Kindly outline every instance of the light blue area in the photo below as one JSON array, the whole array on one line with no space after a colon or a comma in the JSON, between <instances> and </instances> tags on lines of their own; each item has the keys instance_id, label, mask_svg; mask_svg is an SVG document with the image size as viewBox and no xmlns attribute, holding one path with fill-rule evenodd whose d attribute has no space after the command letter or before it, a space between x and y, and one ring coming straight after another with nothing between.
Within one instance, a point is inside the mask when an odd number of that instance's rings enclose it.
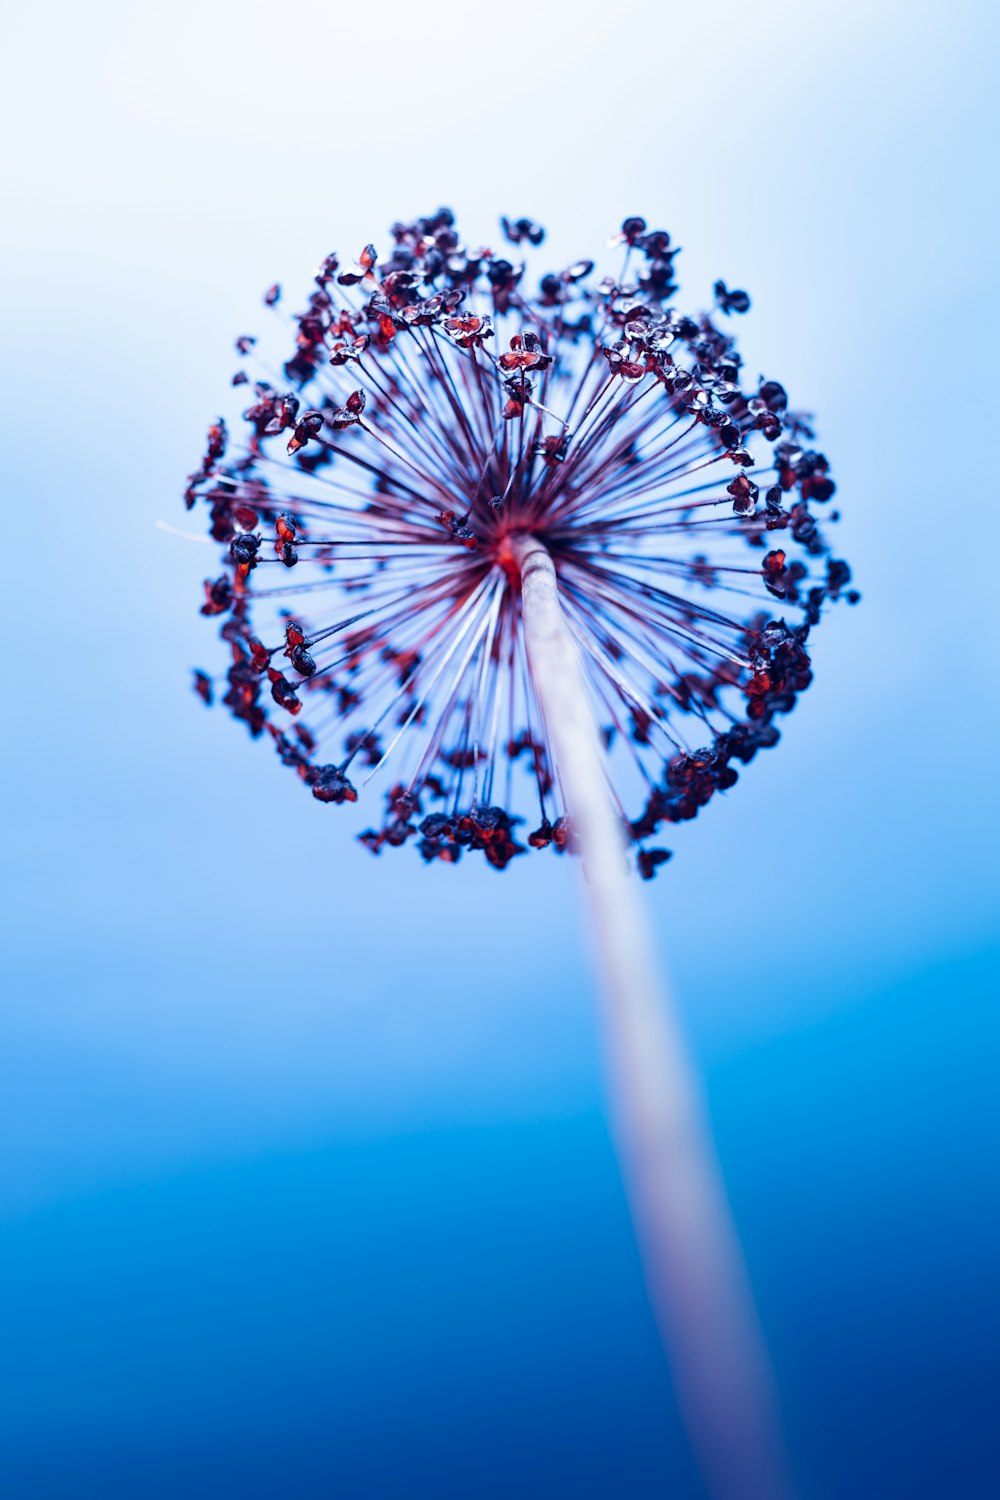
<instances>
[{"instance_id":1,"label":"light blue area","mask_svg":"<svg viewBox=\"0 0 1000 1500\"><path fill-rule=\"evenodd\" d=\"M2 502L0 597L8 645L3 717L0 1071L0 1480L14 1500L53 1495L697 1496L646 1307L601 1108L600 1071L574 867L553 858L425 871L408 851L376 861L348 838L349 810L318 808L269 752L190 693L188 668L218 660L214 629L196 613L211 551L155 529L186 524L178 492L227 389L234 337L260 323L260 290L280 276L293 299L328 248L355 249L391 220L452 202L470 239L494 240L497 213L530 213L549 225L553 264L595 251L630 211L664 223L681 243L682 303L703 303L716 274L751 290L755 309L738 326L748 360L816 412L844 507L839 541L865 597L815 635L816 683L788 722L783 744L675 841L676 857L649 893L713 1111L721 1153L776 1362L805 1496L978 1500L1000 1490L988 1419L996 1400L998 858L997 506L993 491L997 130L992 7L619 5L591 18L517 4L450 24L393 5L351 22L329 6L50 7L4 19L13 66L0 185Z\"/></svg>"}]
</instances>

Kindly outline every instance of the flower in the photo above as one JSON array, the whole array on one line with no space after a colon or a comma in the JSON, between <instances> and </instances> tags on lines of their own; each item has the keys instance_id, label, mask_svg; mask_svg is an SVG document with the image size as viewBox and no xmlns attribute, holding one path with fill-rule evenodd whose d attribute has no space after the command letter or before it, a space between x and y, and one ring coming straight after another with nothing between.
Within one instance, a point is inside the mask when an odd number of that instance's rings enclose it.
<instances>
[{"instance_id":1,"label":"flower","mask_svg":"<svg viewBox=\"0 0 1000 1500\"><path fill-rule=\"evenodd\" d=\"M386 818L361 839L373 852L413 842L425 859L451 863L477 849L498 869L529 848L571 849L574 837L525 655L515 543L528 533L548 548L606 749L610 783L642 875L649 878L669 854L654 842L665 825L692 818L757 752L778 742L777 720L812 681L807 639L831 598L856 599L845 562L831 557L817 519L836 489L807 417L794 412L776 379L747 382L729 325L676 312L671 238L634 215L622 224L618 273L595 282L589 259L530 280L526 265L462 242L448 209L394 227L386 260L370 244L342 271L336 254L324 258L305 311L296 316L281 389L262 374L236 378L253 391L238 444L221 418L211 424L204 459L187 484L186 504L207 507L210 535L224 548L221 574L206 582L202 613L221 616L231 660L218 697L255 737L265 733L318 802L347 803L377 774L388 781ZM532 219L502 220L509 242L536 251L545 234ZM749 298L717 281L713 296L724 318L747 309ZM198 672L195 687L206 703L215 696L209 675ZM245 335L236 348L252 365L260 344ZM264 298L279 317L277 285Z\"/></svg>"}]
</instances>

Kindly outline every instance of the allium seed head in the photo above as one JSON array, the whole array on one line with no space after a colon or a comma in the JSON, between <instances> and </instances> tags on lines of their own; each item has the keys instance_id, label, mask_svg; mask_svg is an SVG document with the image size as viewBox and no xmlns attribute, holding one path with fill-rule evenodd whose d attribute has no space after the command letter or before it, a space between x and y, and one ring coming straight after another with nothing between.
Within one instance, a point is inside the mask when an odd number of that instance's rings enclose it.
<instances>
[{"instance_id":1,"label":"allium seed head","mask_svg":"<svg viewBox=\"0 0 1000 1500\"><path fill-rule=\"evenodd\" d=\"M760 750L778 742L776 722L812 680L806 641L829 599L855 596L845 562L831 557L816 518L835 493L827 461L776 379L746 380L732 335L710 315L683 316L673 308L675 254L669 235L632 216L622 224L618 273L595 281L592 261L531 274L521 256L543 244L544 230L530 219L502 220L513 257L463 244L448 209L410 224L395 223L385 259L368 244L353 263L326 256L305 310L289 319L291 345L280 381L257 363L257 339L240 337L243 436L235 442L221 418L210 426L205 456L187 486L186 504L207 506L211 536L222 546L221 573L206 583L202 613L219 616L232 659L219 697L256 737L264 733L320 803L354 802L369 779L385 776L387 815L361 839L374 852L413 841L425 859L454 863L471 848L499 869L528 848L572 849L573 832L526 658L517 554L526 536L548 549L605 747L609 782L645 878L670 856L654 843L664 825L692 818ZM746 292L715 282L715 302L723 320L750 307ZM214 684L199 671L195 689L210 704ZM278 285L263 300L282 317Z\"/></svg>"}]
</instances>

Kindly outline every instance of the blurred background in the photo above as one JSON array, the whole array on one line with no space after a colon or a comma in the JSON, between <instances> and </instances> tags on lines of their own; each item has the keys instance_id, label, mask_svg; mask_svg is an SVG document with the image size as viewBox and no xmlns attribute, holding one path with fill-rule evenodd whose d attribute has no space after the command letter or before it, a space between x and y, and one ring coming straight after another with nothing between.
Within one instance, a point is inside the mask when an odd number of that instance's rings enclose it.
<instances>
[{"instance_id":1,"label":"blurred background","mask_svg":"<svg viewBox=\"0 0 1000 1500\"><path fill-rule=\"evenodd\" d=\"M576 867L554 858L424 869L411 851L376 861L259 745L191 693L189 668L222 661L214 625L197 614L212 552L156 528L186 524L179 492L228 393L234 336L260 327L262 289L280 278L293 305L325 252L387 242L386 225L451 203L469 240L494 240L500 212L545 222L554 266L598 252L626 214L641 213L680 241L681 306L707 306L715 276L751 290L754 310L737 327L749 368L778 378L817 419L843 503L838 543L865 598L833 613L815 637L816 684L786 724L783 743L672 841L677 857L648 892L698 1067L774 1361L804 1498L997 1496L998 1019L997 510L992 464L998 238L996 8L988 3L620 3L598 9L522 2L451 13L330 3L5 4L0 174L3 623L11 649L0 741L2 1010L0 1014L0 1492L14 1500L48 1496L700 1497L649 1311L606 1124Z\"/></svg>"}]
</instances>

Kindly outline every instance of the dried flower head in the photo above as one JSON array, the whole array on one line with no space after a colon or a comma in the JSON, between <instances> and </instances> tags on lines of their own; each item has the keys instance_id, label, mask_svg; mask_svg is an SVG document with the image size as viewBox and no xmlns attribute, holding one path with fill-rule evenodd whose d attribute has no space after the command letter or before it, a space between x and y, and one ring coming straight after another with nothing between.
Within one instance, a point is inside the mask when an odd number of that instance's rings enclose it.
<instances>
[{"instance_id":1,"label":"dried flower head","mask_svg":"<svg viewBox=\"0 0 1000 1500\"><path fill-rule=\"evenodd\" d=\"M621 227L619 272L596 281L589 259L531 278L520 255L541 245L545 232L532 220L501 221L514 257L462 243L450 210L392 228L392 250L383 261L369 244L352 264L327 255L305 309L289 320L293 344L280 379L265 367L233 377L247 391L242 442L232 443L222 418L211 425L204 459L187 484L186 505L207 505L211 535L225 549L221 573L206 583L202 613L221 616L231 656L222 701L255 737L264 733L320 803L355 802L359 788L381 772L388 782L386 820L361 836L372 851L414 841L425 859L452 862L473 848L499 869L527 847L563 850L574 842L524 650L516 542L531 534L549 549L606 748L610 784L645 878L670 856L654 842L663 825L691 818L760 750L778 742L777 720L812 680L806 641L827 600L852 593L846 564L831 557L815 516L835 494L827 461L776 379L746 382L732 335L711 316L682 316L673 307L675 249L669 235L632 216ZM714 299L723 318L748 310L748 294L716 282ZM253 365L256 340L243 336L236 350ZM210 703L214 684L198 672L195 689ZM263 300L280 317L280 287L272 286Z\"/></svg>"}]
</instances>

